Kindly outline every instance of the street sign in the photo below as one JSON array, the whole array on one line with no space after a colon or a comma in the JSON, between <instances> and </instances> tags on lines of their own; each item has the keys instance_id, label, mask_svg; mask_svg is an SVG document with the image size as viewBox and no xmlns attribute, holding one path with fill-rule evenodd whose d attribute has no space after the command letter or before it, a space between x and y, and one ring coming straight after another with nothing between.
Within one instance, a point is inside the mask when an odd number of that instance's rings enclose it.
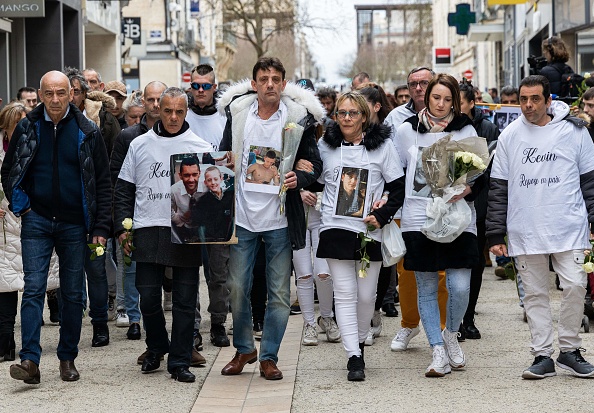
<instances>
[{"instance_id":1,"label":"street sign","mask_svg":"<svg viewBox=\"0 0 594 413\"><path fill-rule=\"evenodd\" d=\"M468 80L472 80L473 76L473 74L472 70L467 70L463 72L463 76Z\"/></svg>"},{"instance_id":2,"label":"street sign","mask_svg":"<svg viewBox=\"0 0 594 413\"><path fill-rule=\"evenodd\" d=\"M125 44L124 38L128 38L132 40L132 44L141 44L141 17L124 17L122 20L122 28L121 30L123 35L122 44Z\"/></svg>"},{"instance_id":3,"label":"street sign","mask_svg":"<svg viewBox=\"0 0 594 413\"><path fill-rule=\"evenodd\" d=\"M182 75L182 82L187 83L191 82L191 73L189 72L184 72Z\"/></svg>"}]
</instances>

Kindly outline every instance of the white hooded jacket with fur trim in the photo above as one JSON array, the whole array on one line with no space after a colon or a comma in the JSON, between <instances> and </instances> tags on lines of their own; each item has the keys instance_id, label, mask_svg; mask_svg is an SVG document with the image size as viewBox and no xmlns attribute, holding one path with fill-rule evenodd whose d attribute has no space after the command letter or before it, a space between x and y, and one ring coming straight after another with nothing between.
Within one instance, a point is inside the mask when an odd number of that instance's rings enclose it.
<instances>
[{"instance_id":1,"label":"white hooded jacket with fur trim","mask_svg":"<svg viewBox=\"0 0 594 413\"><path fill-rule=\"evenodd\" d=\"M312 91L303 88L289 81L281 95L281 99L288 109L287 123L292 122L300 125L304 128L296 159L306 159L314 165L314 173L310 174L302 171L293 170L297 176L297 188L287 192L286 211L290 239L293 250L302 249L305 245L305 233L306 227L304 211L299 193L299 189L309 186L316 181L322 171L322 165L315 137L315 128L325 115L324 108ZM236 160L242 159L244 131L250 108L253 102L257 99L257 95L253 89L249 80L245 80L229 87L219 98L217 107L220 113L228 118L223 138L220 145L220 150L233 150ZM236 170L237 175L242 171Z\"/></svg>"}]
</instances>

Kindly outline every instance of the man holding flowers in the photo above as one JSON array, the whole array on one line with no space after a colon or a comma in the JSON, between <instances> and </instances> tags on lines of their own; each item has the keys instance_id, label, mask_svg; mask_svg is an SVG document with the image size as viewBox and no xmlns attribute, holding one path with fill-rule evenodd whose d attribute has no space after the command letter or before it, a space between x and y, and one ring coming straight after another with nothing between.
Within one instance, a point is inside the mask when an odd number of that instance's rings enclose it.
<instances>
[{"instance_id":1,"label":"man holding flowers","mask_svg":"<svg viewBox=\"0 0 594 413\"><path fill-rule=\"evenodd\" d=\"M594 367L581 356L581 340L578 334L582 317L587 276L582 265L584 261L584 249L590 248L589 238L594 217L594 146L583 121L569 116L569 106L561 101L551 101L549 81L544 77L536 75L523 78L519 88L522 116L506 128L500 136L492 168L487 219L487 237L491 252L498 256L513 256L525 290L524 304L531 335L531 353L535 358L533 364L522 372L523 379L540 379L556 375L553 359L553 323L549 299L550 274L548 265L550 256L563 290L558 327L559 354L556 365L579 377L594 377ZM503 238L507 235L508 245Z\"/></svg>"},{"instance_id":2,"label":"man holding flowers","mask_svg":"<svg viewBox=\"0 0 594 413\"><path fill-rule=\"evenodd\" d=\"M146 343L148 351L143 361L141 369L144 374L159 369L161 358L168 352L167 369L173 379L182 382L194 382L196 377L190 372L189 367L204 364L206 360L198 353L193 351L193 328L201 259L201 246L194 244L177 244L172 242L171 225L171 201L169 197L171 184L168 166L172 155L211 152L213 146L194 134L185 120L188 108L188 98L182 89L171 87L163 91L159 100L160 118L149 131L133 140L130 145L118 176L114 192L114 221L115 231L124 250L136 263L136 286L141 297L140 306L146 332ZM166 267L172 267L173 272L172 289L173 299L171 341L168 334L161 299L161 288ZM131 245L130 221L125 218L133 219L133 237Z\"/></svg>"}]
</instances>

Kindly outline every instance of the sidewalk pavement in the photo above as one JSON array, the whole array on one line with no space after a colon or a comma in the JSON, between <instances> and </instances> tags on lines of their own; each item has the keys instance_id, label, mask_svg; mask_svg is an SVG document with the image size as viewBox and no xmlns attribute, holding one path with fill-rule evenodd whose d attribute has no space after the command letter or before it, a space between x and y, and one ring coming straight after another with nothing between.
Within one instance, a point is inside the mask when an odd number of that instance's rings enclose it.
<instances>
[{"instance_id":1,"label":"sidewalk pavement","mask_svg":"<svg viewBox=\"0 0 594 413\"><path fill-rule=\"evenodd\" d=\"M593 380L574 378L557 367L558 376L536 381L521 380L521 372L534 360L529 351L529 332L519 307L513 282L496 278L491 267L484 272L481 294L477 308L476 324L482 335L481 340L467 340L462 345L468 360L465 371L455 371L444 378L424 378L424 372L431 359L431 352L423 332L412 340L406 352L391 352L389 345L400 324L400 318L384 318L383 334L365 352L366 382L347 382L346 355L340 343L328 343L321 333L318 347L300 346L302 319L299 315L291 316L279 356L279 368L283 371L284 380L270 382L260 377L257 363L248 366L239 377L222 377L219 370L233 357L234 347L219 349L209 343L209 317L205 314L202 330L206 367L191 369L197 378L195 384L178 383L169 378L164 365L156 372L142 375L135 359L145 350L144 341L130 341L125 338L126 329L110 324L111 341L108 347L94 348L90 346L92 329L88 318L84 318L79 358L75 361L82 377L78 382L68 383L60 381L56 353L58 326L47 325L42 329L41 385L27 385L10 378L8 371L11 362L0 363L1 412L83 412L88 411L141 413L276 412L308 413L313 412L471 412L475 413L544 411L549 412L594 412L592 398ZM594 363L594 335L582 333L583 347L589 350L584 357ZM554 319L558 316L560 292L555 290L554 278L551 274ZM202 282L201 301L207 303L207 290ZM20 315L17 319L17 348L20 343ZM166 313L169 324L171 313Z\"/></svg>"}]
</instances>

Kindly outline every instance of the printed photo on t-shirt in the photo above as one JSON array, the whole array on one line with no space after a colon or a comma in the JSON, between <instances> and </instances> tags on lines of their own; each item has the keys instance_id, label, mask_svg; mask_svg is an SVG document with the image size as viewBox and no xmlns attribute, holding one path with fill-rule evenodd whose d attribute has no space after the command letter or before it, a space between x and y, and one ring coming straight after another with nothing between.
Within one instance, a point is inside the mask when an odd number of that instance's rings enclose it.
<instances>
[{"instance_id":1,"label":"printed photo on t-shirt","mask_svg":"<svg viewBox=\"0 0 594 413\"><path fill-rule=\"evenodd\" d=\"M171 175L171 216L172 242L180 244L199 243L225 243L231 240L233 232L234 220L235 176L231 152L207 152L205 153L188 153L172 155L170 161Z\"/></svg>"},{"instance_id":2,"label":"printed photo on t-shirt","mask_svg":"<svg viewBox=\"0 0 594 413\"><path fill-rule=\"evenodd\" d=\"M432 196L431 188L427 181L423 168L422 159L422 155L423 147L419 147L416 153L416 162L415 166L413 183L412 188L412 196L427 198Z\"/></svg>"},{"instance_id":3,"label":"printed photo on t-shirt","mask_svg":"<svg viewBox=\"0 0 594 413\"><path fill-rule=\"evenodd\" d=\"M368 169L353 167L341 167L340 178L335 207L335 217L364 218L366 209L369 171Z\"/></svg>"},{"instance_id":4,"label":"printed photo on t-shirt","mask_svg":"<svg viewBox=\"0 0 594 413\"><path fill-rule=\"evenodd\" d=\"M248 191L277 194L280 189L280 178L279 169L282 159L282 153L274 148L265 146L261 146L251 145L249 150L244 189Z\"/></svg>"}]
</instances>

